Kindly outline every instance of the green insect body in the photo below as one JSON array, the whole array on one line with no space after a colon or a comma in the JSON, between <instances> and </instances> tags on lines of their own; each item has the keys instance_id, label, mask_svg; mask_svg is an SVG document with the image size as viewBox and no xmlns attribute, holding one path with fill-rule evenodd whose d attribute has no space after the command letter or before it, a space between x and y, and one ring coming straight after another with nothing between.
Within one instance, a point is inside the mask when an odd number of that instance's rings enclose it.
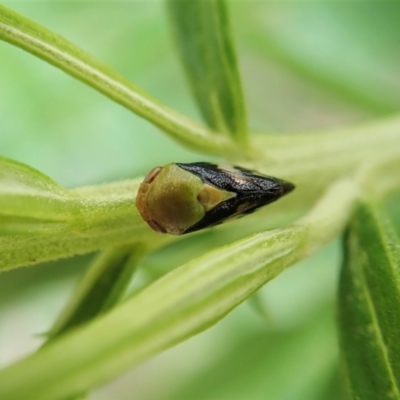
<instances>
[{"instance_id":1,"label":"green insect body","mask_svg":"<svg viewBox=\"0 0 400 400\"><path fill-rule=\"evenodd\" d=\"M188 164L175 163L162 167L156 167L147 175L139 188L136 200L136 205L142 217L151 228L161 233L169 233L175 235L181 235L219 224L228 219L253 212L260 207L276 200L294 189L294 185L288 182L251 171L238 167L223 167L213 164L201 162Z\"/></svg>"}]
</instances>

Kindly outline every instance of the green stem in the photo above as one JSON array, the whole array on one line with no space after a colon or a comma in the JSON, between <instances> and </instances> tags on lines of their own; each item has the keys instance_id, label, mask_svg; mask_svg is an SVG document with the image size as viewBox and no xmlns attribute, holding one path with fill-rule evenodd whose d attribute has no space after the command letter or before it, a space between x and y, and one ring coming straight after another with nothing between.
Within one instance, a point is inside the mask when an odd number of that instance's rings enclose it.
<instances>
[{"instance_id":1,"label":"green stem","mask_svg":"<svg viewBox=\"0 0 400 400\"><path fill-rule=\"evenodd\" d=\"M20 266L32 265L41 262L81 254L122 244L130 243L134 241L144 243L152 249L172 239L165 235L160 235L151 230L143 220L136 209L134 199L141 180L132 180L69 191L75 212L72 218L68 223L68 229L63 229L60 233L57 229L52 233L41 234L35 231L24 234L0 234L0 247L2 251L2 256L0 260L0 271Z\"/></svg>"},{"instance_id":2,"label":"green stem","mask_svg":"<svg viewBox=\"0 0 400 400\"><path fill-rule=\"evenodd\" d=\"M400 117L355 129L326 133L276 137L257 135L254 139L255 146L260 150L268 151L269 159L254 160L247 165L270 175L288 179L297 186L293 193L252 216L234 222L239 226L244 223L248 225L255 218L255 226L259 231L285 222L308 211L326 188L334 181L342 176L353 176L364 186L367 182L359 176L361 170L369 165L375 165L374 169L375 173L366 175L370 191L374 191L375 195L383 198L389 192L400 188L400 176L398 167L400 160ZM0 270L83 253L130 242L138 239L150 246L158 246L177 239L154 233L142 220L135 207L134 200L140 180L134 180L73 190L69 192L73 200L75 213L70 228L54 234L39 235L35 230L24 235L3 233L0 237L2 256L0 260ZM216 228L222 234L231 231L234 221Z\"/></svg>"},{"instance_id":3,"label":"green stem","mask_svg":"<svg viewBox=\"0 0 400 400\"><path fill-rule=\"evenodd\" d=\"M318 199L329 184L342 176L357 177L358 181L364 185L368 184L373 187L377 196L384 197L394 190L400 188L400 178L399 169L394 167L400 162L400 117L394 117L348 129L334 130L326 132L316 132L288 135L271 135L261 134L253 135L254 160L243 164L261 172L288 180L296 185L296 189L293 193L269 207L267 213L273 214L277 213L304 212ZM364 178L359 177L361 170L365 170ZM381 165L391 163L385 168ZM373 168L376 172L371 174Z\"/></svg>"},{"instance_id":4,"label":"green stem","mask_svg":"<svg viewBox=\"0 0 400 400\"><path fill-rule=\"evenodd\" d=\"M76 47L68 41L35 23L0 5L0 38L33 54L59 68L70 75L82 81L130 110L146 119L163 130L180 143L194 150L208 154L216 154L220 155L237 153L238 149L234 143L226 137L214 133L184 116L166 107L138 88L87 53Z\"/></svg>"}]
</instances>

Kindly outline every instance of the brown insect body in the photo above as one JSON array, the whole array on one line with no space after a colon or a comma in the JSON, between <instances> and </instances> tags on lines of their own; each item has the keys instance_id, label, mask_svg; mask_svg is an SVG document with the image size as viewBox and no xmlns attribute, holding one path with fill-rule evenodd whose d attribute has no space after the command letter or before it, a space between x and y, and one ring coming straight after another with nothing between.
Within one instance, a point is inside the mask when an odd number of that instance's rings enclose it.
<instances>
[{"instance_id":1,"label":"brown insect body","mask_svg":"<svg viewBox=\"0 0 400 400\"><path fill-rule=\"evenodd\" d=\"M251 171L238 167L230 167L224 168L214 164L200 162L188 164L177 163L153 169L146 177L140 186L136 200L137 207L141 215L151 228L159 232L177 235L188 233L219 224L230 218L250 213L262 206L271 203L294 189L294 185L288 182Z\"/></svg>"}]
</instances>

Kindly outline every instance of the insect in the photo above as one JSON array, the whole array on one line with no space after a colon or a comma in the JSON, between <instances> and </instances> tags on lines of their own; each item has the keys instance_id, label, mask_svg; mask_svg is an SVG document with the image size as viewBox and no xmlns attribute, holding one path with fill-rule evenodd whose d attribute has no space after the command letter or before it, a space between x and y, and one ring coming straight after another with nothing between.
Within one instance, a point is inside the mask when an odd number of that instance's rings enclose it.
<instances>
[{"instance_id":1,"label":"insect","mask_svg":"<svg viewBox=\"0 0 400 400\"><path fill-rule=\"evenodd\" d=\"M139 188L136 200L136 206L142 217L153 230L162 233L169 233L175 235L181 235L217 225L231 218L251 213L259 208L276 200L293 190L295 186L289 182L235 166L221 166L204 162L197 162L188 164L174 163L152 169L144 179Z\"/></svg>"}]
</instances>

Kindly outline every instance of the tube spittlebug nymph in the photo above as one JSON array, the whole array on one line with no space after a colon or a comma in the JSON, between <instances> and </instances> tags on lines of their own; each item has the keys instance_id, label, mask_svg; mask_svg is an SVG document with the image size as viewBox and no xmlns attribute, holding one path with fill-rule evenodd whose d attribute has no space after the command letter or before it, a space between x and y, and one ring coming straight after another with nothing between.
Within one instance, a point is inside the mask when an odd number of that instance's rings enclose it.
<instances>
[{"instance_id":1,"label":"tube spittlebug nymph","mask_svg":"<svg viewBox=\"0 0 400 400\"><path fill-rule=\"evenodd\" d=\"M263 206L275 201L294 189L294 185L288 182L235 166L220 166L204 162L187 164L177 163L169 164L163 167L155 167L145 178L139 188L136 200L136 206L142 217L153 230L162 233L169 233L175 235L181 235L219 224L230 218L250 213Z\"/></svg>"}]
</instances>

